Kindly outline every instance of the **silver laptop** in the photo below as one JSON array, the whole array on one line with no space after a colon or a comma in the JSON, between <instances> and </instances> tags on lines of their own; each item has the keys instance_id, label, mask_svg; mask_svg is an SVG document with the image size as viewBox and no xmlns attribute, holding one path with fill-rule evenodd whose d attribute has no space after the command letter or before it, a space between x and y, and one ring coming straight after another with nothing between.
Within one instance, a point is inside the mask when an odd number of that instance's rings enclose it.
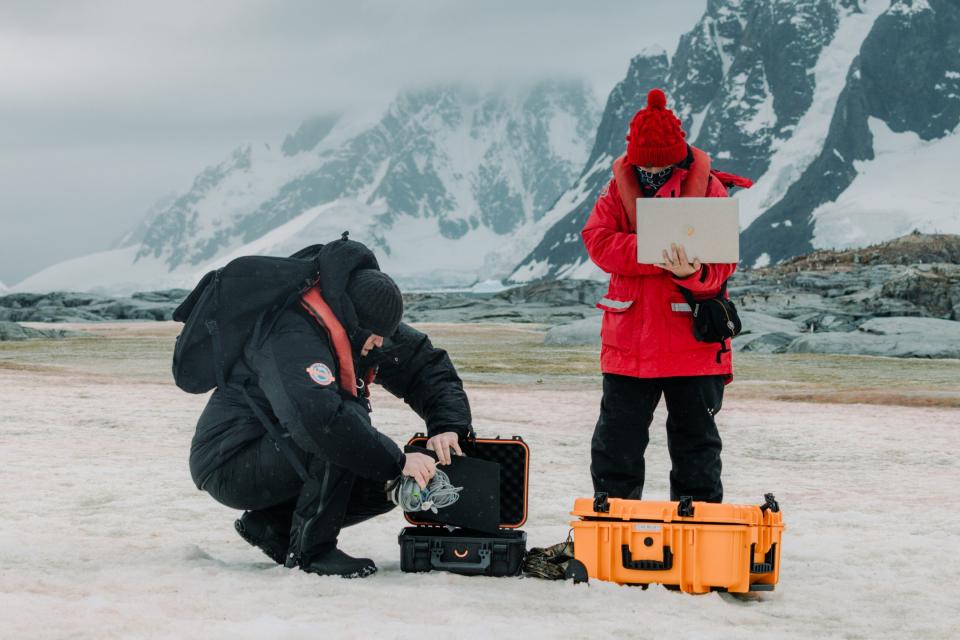
<instances>
[{"instance_id":1,"label":"silver laptop","mask_svg":"<svg viewBox=\"0 0 960 640\"><path fill-rule=\"evenodd\" d=\"M695 257L706 263L737 263L739 259L739 200L734 198L637 198L637 258L639 263L654 264L663 262L662 250L670 250L671 243L683 244L691 263Z\"/></svg>"}]
</instances>

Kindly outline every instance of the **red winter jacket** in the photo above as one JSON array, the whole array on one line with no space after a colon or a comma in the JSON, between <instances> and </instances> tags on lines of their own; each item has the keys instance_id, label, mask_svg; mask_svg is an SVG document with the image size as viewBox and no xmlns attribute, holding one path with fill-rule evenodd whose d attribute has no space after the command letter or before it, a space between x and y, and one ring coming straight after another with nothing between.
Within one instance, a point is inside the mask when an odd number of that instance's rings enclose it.
<instances>
[{"instance_id":1,"label":"red winter jacket","mask_svg":"<svg viewBox=\"0 0 960 640\"><path fill-rule=\"evenodd\" d=\"M636 198L641 196L640 186L632 168L622 156L614 163L613 176L608 186L601 194L582 232L587 252L594 263L610 275L608 293L596 306L604 310L601 333L601 368L603 372L642 378L705 375L726 375L728 383L732 378L732 353L728 351L717 361L718 343L697 342L693 335L691 311L677 285L685 287L699 300L718 295L722 284L736 269L736 264L702 264L701 272L680 280L658 266L637 263L636 218ZM654 197L729 197L723 182L749 187L749 180L711 170L709 155L693 147L694 160L689 169L675 168L670 178L656 193Z\"/></svg>"}]
</instances>

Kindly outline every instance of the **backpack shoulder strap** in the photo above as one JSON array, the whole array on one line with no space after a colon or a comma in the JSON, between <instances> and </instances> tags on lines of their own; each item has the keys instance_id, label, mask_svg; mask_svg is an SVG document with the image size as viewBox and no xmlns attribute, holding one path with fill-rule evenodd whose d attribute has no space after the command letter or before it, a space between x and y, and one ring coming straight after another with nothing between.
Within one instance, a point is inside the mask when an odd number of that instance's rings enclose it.
<instances>
[{"instance_id":1,"label":"backpack shoulder strap","mask_svg":"<svg viewBox=\"0 0 960 640\"><path fill-rule=\"evenodd\" d=\"M622 204L626 211L629 231L635 231L637 227L636 222L636 199L642 196L640 185L635 173L626 159L626 153L615 160L613 164L613 174Z\"/></svg>"},{"instance_id":2,"label":"backpack shoulder strap","mask_svg":"<svg viewBox=\"0 0 960 640\"><path fill-rule=\"evenodd\" d=\"M289 440L290 436L289 432L281 433L280 429L269 418L253 400L248 393L246 386L246 381L241 387L241 391L248 405L258 419L262 424L277 448L288 460L298 475L302 480L306 481L308 477L307 471L300 459L296 456L290 446Z\"/></svg>"},{"instance_id":3,"label":"backpack shoulder strap","mask_svg":"<svg viewBox=\"0 0 960 640\"><path fill-rule=\"evenodd\" d=\"M357 379L355 373L350 342L345 329L322 296L319 287L313 287L302 296L301 304L311 315L327 332L330 338L338 363L340 387L354 397L358 397Z\"/></svg>"},{"instance_id":4,"label":"backpack shoulder strap","mask_svg":"<svg viewBox=\"0 0 960 640\"><path fill-rule=\"evenodd\" d=\"M711 159L707 153L691 145L690 145L694 158L687 175L684 179L681 188L681 197L705 197L707 193L709 180L711 171Z\"/></svg>"},{"instance_id":5,"label":"backpack shoulder strap","mask_svg":"<svg viewBox=\"0 0 960 640\"><path fill-rule=\"evenodd\" d=\"M678 284L677 287L685 299L690 305L692 310L696 302L692 292ZM722 284L719 293L717 297L723 299L727 299L727 288L728 278L722 282Z\"/></svg>"},{"instance_id":6,"label":"backpack shoulder strap","mask_svg":"<svg viewBox=\"0 0 960 640\"><path fill-rule=\"evenodd\" d=\"M696 311L696 306L698 303L692 293L687 289L679 285L675 285L688 304L692 313Z\"/></svg>"}]
</instances>

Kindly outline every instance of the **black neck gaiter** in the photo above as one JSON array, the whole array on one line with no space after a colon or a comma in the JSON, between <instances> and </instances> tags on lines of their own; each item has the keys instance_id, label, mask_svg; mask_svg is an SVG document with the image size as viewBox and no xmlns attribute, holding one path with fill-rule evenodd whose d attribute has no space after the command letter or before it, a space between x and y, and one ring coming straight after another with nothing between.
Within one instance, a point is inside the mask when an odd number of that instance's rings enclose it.
<instances>
[{"instance_id":1,"label":"black neck gaiter","mask_svg":"<svg viewBox=\"0 0 960 640\"><path fill-rule=\"evenodd\" d=\"M672 174L674 167L670 166L656 173L649 172L635 166L636 172L640 185L644 192L644 195L648 196L653 194L668 181Z\"/></svg>"}]
</instances>

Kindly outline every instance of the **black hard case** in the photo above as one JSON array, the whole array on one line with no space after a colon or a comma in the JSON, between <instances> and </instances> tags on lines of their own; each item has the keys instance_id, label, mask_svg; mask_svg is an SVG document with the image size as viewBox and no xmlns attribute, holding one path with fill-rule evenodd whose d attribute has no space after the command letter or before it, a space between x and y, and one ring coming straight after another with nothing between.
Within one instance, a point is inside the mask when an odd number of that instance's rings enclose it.
<instances>
[{"instance_id":1,"label":"black hard case","mask_svg":"<svg viewBox=\"0 0 960 640\"><path fill-rule=\"evenodd\" d=\"M465 575L510 576L518 575L526 549L526 533L518 529L526 522L529 467L529 448L521 438L468 439L460 443L465 455L500 464L501 516L501 530L497 535L452 528L418 520L405 513L408 522L417 526L403 528L398 539L401 550L401 570L405 572L419 572L439 570ZM407 444L424 447L428 437L417 433Z\"/></svg>"}]
</instances>

